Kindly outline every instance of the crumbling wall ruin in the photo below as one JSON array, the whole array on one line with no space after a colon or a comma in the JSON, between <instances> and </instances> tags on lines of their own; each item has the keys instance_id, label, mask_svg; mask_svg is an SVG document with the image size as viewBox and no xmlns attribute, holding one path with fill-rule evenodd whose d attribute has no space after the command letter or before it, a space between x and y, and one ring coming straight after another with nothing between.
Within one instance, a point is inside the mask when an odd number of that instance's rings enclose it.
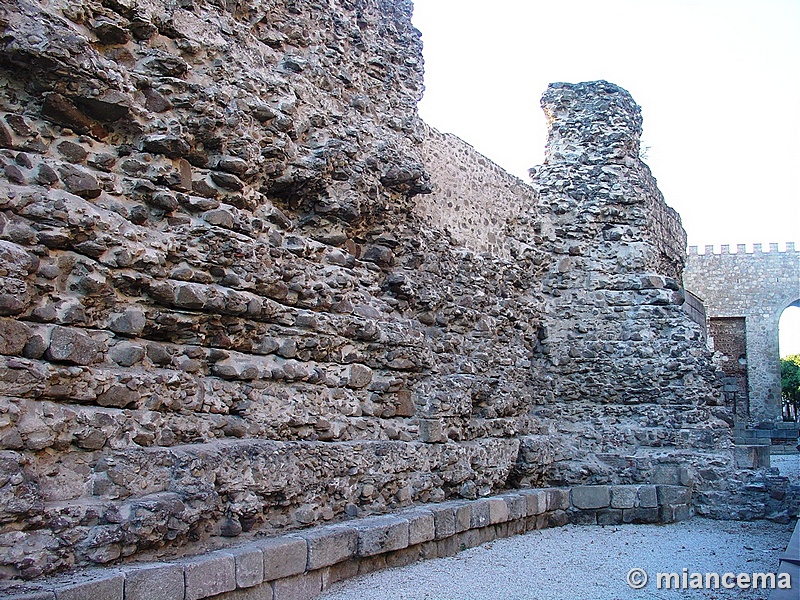
<instances>
[{"instance_id":1,"label":"crumbling wall ruin","mask_svg":"<svg viewBox=\"0 0 800 600\"><path fill-rule=\"evenodd\" d=\"M626 92L603 82L550 88L544 101L552 129L548 160L528 187L458 142L421 124L415 109L422 90L422 50L408 0L264 0L253 2L126 0L38 2L1 3L0 76L0 249L2 276L0 295L0 578L30 578L75 566L190 552L236 539L455 497L476 498L508 487L569 483L699 483L698 503L731 464L727 426L698 329L680 311L681 230L638 157L639 111ZM449 189L469 227L440 204ZM454 147L472 172L466 180L452 169Z\"/></svg>"}]
</instances>

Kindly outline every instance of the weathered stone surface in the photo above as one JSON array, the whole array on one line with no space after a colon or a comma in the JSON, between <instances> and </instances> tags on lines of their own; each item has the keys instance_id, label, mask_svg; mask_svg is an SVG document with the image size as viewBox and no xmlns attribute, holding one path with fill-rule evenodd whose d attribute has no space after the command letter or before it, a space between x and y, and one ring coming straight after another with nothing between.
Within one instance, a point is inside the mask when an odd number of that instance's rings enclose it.
<instances>
[{"instance_id":1,"label":"weathered stone surface","mask_svg":"<svg viewBox=\"0 0 800 600\"><path fill-rule=\"evenodd\" d=\"M31 330L25 323L7 318L0 318L0 354L13 355L17 355L21 354L31 335Z\"/></svg>"},{"instance_id":2,"label":"weathered stone surface","mask_svg":"<svg viewBox=\"0 0 800 600\"><path fill-rule=\"evenodd\" d=\"M274 596L274 600L309 600L319 594L322 589L322 578L320 570L275 581L273 585Z\"/></svg>"},{"instance_id":3,"label":"weathered stone surface","mask_svg":"<svg viewBox=\"0 0 800 600\"><path fill-rule=\"evenodd\" d=\"M425 510L418 510L411 513L404 513L402 516L409 521L409 534L408 545L411 546L436 539L436 535L435 518L432 512Z\"/></svg>"},{"instance_id":4,"label":"weathered stone surface","mask_svg":"<svg viewBox=\"0 0 800 600\"><path fill-rule=\"evenodd\" d=\"M134 569L126 570L125 577L124 596L125 600L173 600L184 597L184 571L182 565L174 564L151 564Z\"/></svg>"},{"instance_id":5,"label":"weathered stone surface","mask_svg":"<svg viewBox=\"0 0 800 600\"><path fill-rule=\"evenodd\" d=\"M236 589L236 573L234 556L225 552L217 552L203 555L193 559L187 559L182 563L185 580L185 600L197 600Z\"/></svg>"},{"instance_id":6,"label":"weathered stone surface","mask_svg":"<svg viewBox=\"0 0 800 600\"><path fill-rule=\"evenodd\" d=\"M342 526L338 527L327 527L296 534L302 538L308 543L308 557L307 570L311 571L332 565L355 556L359 546L359 532L351 527Z\"/></svg>"},{"instance_id":7,"label":"weathered stone surface","mask_svg":"<svg viewBox=\"0 0 800 600\"><path fill-rule=\"evenodd\" d=\"M263 581L270 581L287 577L301 573L307 569L308 547L305 539L286 536L264 540L256 543L263 553Z\"/></svg>"},{"instance_id":8,"label":"weathered stone surface","mask_svg":"<svg viewBox=\"0 0 800 600\"><path fill-rule=\"evenodd\" d=\"M605 508L609 506L611 500L609 487L605 486L574 486L571 491L571 500L573 505L579 509L592 509Z\"/></svg>"},{"instance_id":9,"label":"weathered stone surface","mask_svg":"<svg viewBox=\"0 0 800 600\"><path fill-rule=\"evenodd\" d=\"M101 358L100 354L103 349L103 344L95 340L79 329L55 326L50 335L50 342L46 354L48 360L64 362L80 365L89 365L95 363Z\"/></svg>"},{"instance_id":10,"label":"weathered stone surface","mask_svg":"<svg viewBox=\"0 0 800 600\"><path fill-rule=\"evenodd\" d=\"M111 572L110 573L98 574L97 578L87 579L87 580L55 587L56 598L62 600L123 600L125 578L123 574Z\"/></svg>"},{"instance_id":11,"label":"weathered stone surface","mask_svg":"<svg viewBox=\"0 0 800 600\"><path fill-rule=\"evenodd\" d=\"M610 491L610 506L616 509L633 508L637 506L638 500L637 488L634 486L611 486Z\"/></svg>"},{"instance_id":12,"label":"weathered stone surface","mask_svg":"<svg viewBox=\"0 0 800 600\"><path fill-rule=\"evenodd\" d=\"M230 552L234 557L235 563L235 572L236 586L239 588L248 588L261 584L264 580L264 556L263 547L257 544L242 546L238 546L231 549Z\"/></svg>"},{"instance_id":13,"label":"weathered stone surface","mask_svg":"<svg viewBox=\"0 0 800 600\"><path fill-rule=\"evenodd\" d=\"M357 554L362 557L371 556L405 548L409 545L409 522L406 518L391 516L376 517L359 521L355 524L358 534Z\"/></svg>"}]
</instances>

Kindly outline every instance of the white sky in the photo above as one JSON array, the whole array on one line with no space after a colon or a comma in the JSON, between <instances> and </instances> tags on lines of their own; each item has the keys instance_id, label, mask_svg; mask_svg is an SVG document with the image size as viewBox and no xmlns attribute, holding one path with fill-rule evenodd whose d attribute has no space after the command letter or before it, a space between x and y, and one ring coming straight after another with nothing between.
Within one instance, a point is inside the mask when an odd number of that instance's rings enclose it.
<instances>
[{"instance_id":1,"label":"white sky","mask_svg":"<svg viewBox=\"0 0 800 600\"><path fill-rule=\"evenodd\" d=\"M458 135L508 171L528 182L527 169L542 162L547 129L539 101L549 82L577 82L604 79L627 89L642 108L646 159L668 203L680 213L691 245L751 243L800 242L800 0L415 0L414 24L423 34L426 92L418 110L425 121L438 129ZM781 327L782 333L794 330L793 341L782 340L782 349L800 354L800 310L797 318Z\"/></svg>"}]
</instances>

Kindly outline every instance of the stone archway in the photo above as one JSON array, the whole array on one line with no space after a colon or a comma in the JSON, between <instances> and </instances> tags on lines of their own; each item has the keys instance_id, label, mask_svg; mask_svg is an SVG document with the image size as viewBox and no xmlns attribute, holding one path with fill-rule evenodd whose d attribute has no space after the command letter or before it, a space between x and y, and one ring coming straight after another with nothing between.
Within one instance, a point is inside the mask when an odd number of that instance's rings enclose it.
<instances>
[{"instance_id":1,"label":"stone archway","mask_svg":"<svg viewBox=\"0 0 800 600\"><path fill-rule=\"evenodd\" d=\"M781 416L778 326L783 311L800 297L800 254L791 243L787 243L784 251L778 251L778 244L770 244L768 253L763 251L760 244L754 244L752 252L746 252L744 243L737 246L737 253L731 253L729 246L723 245L719 253L714 253L713 246L706 246L703 254L698 253L697 247L690 247L684 277L684 285L704 302L709 321L709 336L715 348L725 354L726 395L739 420L755 425L779 421Z\"/></svg>"}]
</instances>

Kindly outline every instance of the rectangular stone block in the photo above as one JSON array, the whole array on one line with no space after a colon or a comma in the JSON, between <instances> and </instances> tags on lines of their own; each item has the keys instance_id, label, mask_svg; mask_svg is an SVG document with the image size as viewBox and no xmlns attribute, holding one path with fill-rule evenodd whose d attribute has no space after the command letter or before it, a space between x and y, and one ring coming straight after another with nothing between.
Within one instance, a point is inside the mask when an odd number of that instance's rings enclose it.
<instances>
[{"instance_id":1,"label":"rectangular stone block","mask_svg":"<svg viewBox=\"0 0 800 600\"><path fill-rule=\"evenodd\" d=\"M322 579L320 570L312 572L281 579L272 582L273 600L309 600L313 598L322 591Z\"/></svg>"},{"instance_id":2,"label":"rectangular stone block","mask_svg":"<svg viewBox=\"0 0 800 600\"><path fill-rule=\"evenodd\" d=\"M489 512L489 524L493 525L500 523L506 523L509 519L509 510L507 501L503 498L488 498Z\"/></svg>"},{"instance_id":3,"label":"rectangular stone block","mask_svg":"<svg viewBox=\"0 0 800 600\"><path fill-rule=\"evenodd\" d=\"M455 509L450 506L443 505L439 506L433 506L429 508L434 517L435 535L434 539L439 540L450 537L456 533L456 528Z\"/></svg>"},{"instance_id":4,"label":"rectangular stone block","mask_svg":"<svg viewBox=\"0 0 800 600\"><path fill-rule=\"evenodd\" d=\"M359 572L359 561L356 559L351 559L332 565L321 570L322 588L327 589L332 585L340 581L353 578L357 576Z\"/></svg>"},{"instance_id":5,"label":"rectangular stone block","mask_svg":"<svg viewBox=\"0 0 800 600\"><path fill-rule=\"evenodd\" d=\"M457 534L459 551L461 551L479 546L483 541L482 535L480 529L471 529Z\"/></svg>"},{"instance_id":6,"label":"rectangular stone block","mask_svg":"<svg viewBox=\"0 0 800 600\"><path fill-rule=\"evenodd\" d=\"M637 524L644 523L660 523L659 508L643 507L641 506L630 509L623 509L623 523L633 523Z\"/></svg>"},{"instance_id":7,"label":"rectangular stone block","mask_svg":"<svg viewBox=\"0 0 800 600\"><path fill-rule=\"evenodd\" d=\"M387 567L392 568L407 566L416 562L421 558L420 548L418 546L414 547L410 547L386 554L386 563Z\"/></svg>"},{"instance_id":8,"label":"rectangular stone block","mask_svg":"<svg viewBox=\"0 0 800 600\"><path fill-rule=\"evenodd\" d=\"M253 544L262 550L264 567L263 580L268 581L289 577L303 572L307 569L308 546L305 539L289 536L281 536L257 541Z\"/></svg>"},{"instance_id":9,"label":"rectangular stone block","mask_svg":"<svg viewBox=\"0 0 800 600\"><path fill-rule=\"evenodd\" d=\"M572 510L568 512L569 518L569 522L578 525L597 525L597 510Z\"/></svg>"},{"instance_id":10,"label":"rectangular stone block","mask_svg":"<svg viewBox=\"0 0 800 600\"><path fill-rule=\"evenodd\" d=\"M358 532L353 527L339 526L327 526L294 534L305 539L308 545L308 557L306 570L310 571L332 565L355 556L358 548Z\"/></svg>"},{"instance_id":11,"label":"rectangular stone block","mask_svg":"<svg viewBox=\"0 0 800 600\"><path fill-rule=\"evenodd\" d=\"M409 542L409 520L395 516L383 516L363 520L354 524L354 528L358 531L358 547L357 552L360 557L371 556L402 549L407 547Z\"/></svg>"},{"instance_id":12,"label":"rectangular stone block","mask_svg":"<svg viewBox=\"0 0 800 600\"><path fill-rule=\"evenodd\" d=\"M527 516L532 516L541 514L547 511L547 492L543 490L521 490L520 495L524 497L526 501L526 512Z\"/></svg>"},{"instance_id":13,"label":"rectangular stone block","mask_svg":"<svg viewBox=\"0 0 800 600\"><path fill-rule=\"evenodd\" d=\"M610 503L610 494L608 486L600 485L596 486L574 486L571 491L572 505L578 509L596 509L609 507Z\"/></svg>"},{"instance_id":14,"label":"rectangular stone block","mask_svg":"<svg viewBox=\"0 0 800 600\"><path fill-rule=\"evenodd\" d=\"M657 494L655 485L643 485L638 487L637 493L638 497L638 506L644 508L654 508L658 506Z\"/></svg>"},{"instance_id":15,"label":"rectangular stone block","mask_svg":"<svg viewBox=\"0 0 800 600\"><path fill-rule=\"evenodd\" d=\"M636 486L624 485L610 487L610 507L617 509L634 508L637 504L637 499L638 499Z\"/></svg>"},{"instance_id":16,"label":"rectangular stone block","mask_svg":"<svg viewBox=\"0 0 800 600\"><path fill-rule=\"evenodd\" d=\"M671 523L688 519L690 515L690 507L686 504L669 505L667 504L659 507L660 522L665 523Z\"/></svg>"},{"instance_id":17,"label":"rectangular stone block","mask_svg":"<svg viewBox=\"0 0 800 600\"><path fill-rule=\"evenodd\" d=\"M235 559L231 553L221 552L213 552L181 561L184 568L185 586L185 600L197 600L225 592L231 591L236 588L235 566Z\"/></svg>"},{"instance_id":18,"label":"rectangular stone block","mask_svg":"<svg viewBox=\"0 0 800 600\"><path fill-rule=\"evenodd\" d=\"M527 517L508 522L508 535L519 535L524 534L527 530Z\"/></svg>"},{"instance_id":19,"label":"rectangular stone block","mask_svg":"<svg viewBox=\"0 0 800 600\"><path fill-rule=\"evenodd\" d=\"M123 600L125 575L120 571L111 571L97 576L89 575L85 580L54 587L56 598L60 600Z\"/></svg>"},{"instance_id":20,"label":"rectangular stone block","mask_svg":"<svg viewBox=\"0 0 800 600\"><path fill-rule=\"evenodd\" d=\"M568 489L550 488L546 490L547 494L547 512L558 510L568 510L570 506L570 493Z\"/></svg>"},{"instance_id":21,"label":"rectangular stone block","mask_svg":"<svg viewBox=\"0 0 800 600\"><path fill-rule=\"evenodd\" d=\"M386 554L360 558L359 563L359 575L363 575L387 568L386 559Z\"/></svg>"},{"instance_id":22,"label":"rectangular stone block","mask_svg":"<svg viewBox=\"0 0 800 600\"><path fill-rule=\"evenodd\" d=\"M447 538L437 541L437 556L441 558L442 557L454 556L459 550L459 543L458 534L456 534Z\"/></svg>"},{"instance_id":23,"label":"rectangular stone block","mask_svg":"<svg viewBox=\"0 0 800 600\"><path fill-rule=\"evenodd\" d=\"M473 529L488 526L490 523L490 499L480 499L470 503L471 512L470 519L470 529Z\"/></svg>"},{"instance_id":24,"label":"rectangular stone block","mask_svg":"<svg viewBox=\"0 0 800 600\"><path fill-rule=\"evenodd\" d=\"M225 593L219 600L273 600L273 592L271 583L265 582L259 585L247 588L234 590L234 591Z\"/></svg>"},{"instance_id":25,"label":"rectangular stone block","mask_svg":"<svg viewBox=\"0 0 800 600\"><path fill-rule=\"evenodd\" d=\"M527 516L527 501L525 497L520 494L507 494L500 497L504 498L507 504L509 513L509 520L516 520Z\"/></svg>"},{"instance_id":26,"label":"rectangular stone block","mask_svg":"<svg viewBox=\"0 0 800 600\"><path fill-rule=\"evenodd\" d=\"M670 504L668 505L685 504L689 504L691 501L691 489L687 487L667 485L657 485L657 497L659 505Z\"/></svg>"},{"instance_id":27,"label":"rectangular stone block","mask_svg":"<svg viewBox=\"0 0 800 600\"><path fill-rule=\"evenodd\" d=\"M454 508L455 514L455 532L457 533L468 530L471 526L472 518L472 503L468 502L458 503Z\"/></svg>"},{"instance_id":28,"label":"rectangular stone block","mask_svg":"<svg viewBox=\"0 0 800 600\"><path fill-rule=\"evenodd\" d=\"M597 525L618 525L623 523L623 509L610 508L608 509L602 509L597 511Z\"/></svg>"},{"instance_id":29,"label":"rectangular stone block","mask_svg":"<svg viewBox=\"0 0 800 600\"><path fill-rule=\"evenodd\" d=\"M415 545L435 539L436 532L434 515L429 511L425 510L422 510L402 515L409 521L409 546Z\"/></svg>"},{"instance_id":30,"label":"rectangular stone block","mask_svg":"<svg viewBox=\"0 0 800 600\"><path fill-rule=\"evenodd\" d=\"M124 600L183 600L185 587L183 566L179 564L160 564L144 565L133 568L126 568L124 588Z\"/></svg>"},{"instance_id":31,"label":"rectangular stone block","mask_svg":"<svg viewBox=\"0 0 800 600\"><path fill-rule=\"evenodd\" d=\"M264 555L260 546L256 544L248 544L227 550L234 556L235 564L235 574L236 584L238 588L246 588L255 586L261 584L264 580Z\"/></svg>"}]
</instances>

